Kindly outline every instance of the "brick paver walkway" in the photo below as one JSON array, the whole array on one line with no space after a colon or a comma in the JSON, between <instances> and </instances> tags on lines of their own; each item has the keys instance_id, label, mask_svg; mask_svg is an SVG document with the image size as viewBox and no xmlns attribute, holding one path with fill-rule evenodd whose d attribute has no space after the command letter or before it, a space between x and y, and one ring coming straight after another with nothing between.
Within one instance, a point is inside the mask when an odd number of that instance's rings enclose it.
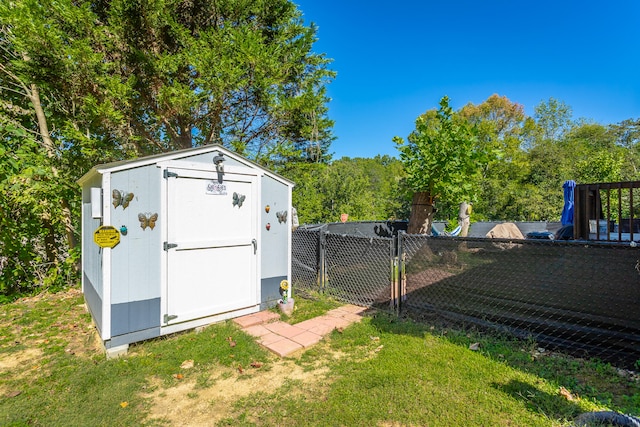
<instances>
[{"instance_id":1,"label":"brick paver walkway","mask_svg":"<svg viewBox=\"0 0 640 427\"><path fill-rule=\"evenodd\" d=\"M279 356L283 357L307 348L317 343L336 328L343 328L355 322L359 322L366 308L353 305L346 305L328 312L324 315L298 323L293 325L280 321L280 315L270 311L264 311L240 317L233 320L246 332L257 338L258 343Z\"/></svg>"}]
</instances>

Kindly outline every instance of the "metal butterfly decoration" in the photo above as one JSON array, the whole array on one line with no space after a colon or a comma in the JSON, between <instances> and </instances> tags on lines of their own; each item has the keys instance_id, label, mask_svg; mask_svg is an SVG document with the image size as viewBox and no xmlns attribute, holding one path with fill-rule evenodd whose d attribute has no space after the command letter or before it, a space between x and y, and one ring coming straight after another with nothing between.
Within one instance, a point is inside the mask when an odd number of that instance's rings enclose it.
<instances>
[{"instance_id":1,"label":"metal butterfly decoration","mask_svg":"<svg viewBox=\"0 0 640 427\"><path fill-rule=\"evenodd\" d=\"M284 210L285 211L276 212L276 215L280 224L287 221L287 217L288 211Z\"/></svg>"},{"instance_id":2,"label":"metal butterfly decoration","mask_svg":"<svg viewBox=\"0 0 640 427\"><path fill-rule=\"evenodd\" d=\"M134 193L128 193L123 190L114 189L112 192L113 203L114 209L119 206L123 206L123 210L127 208L134 197Z\"/></svg>"},{"instance_id":3,"label":"metal butterfly decoration","mask_svg":"<svg viewBox=\"0 0 640 427\"><path fill-rule=\"evenodd\" d=\"M155 226L155 224L158 218L158 214L156 213L152 214L150 213L139 213L138 216L138 220L139 218L141 228L144 230L148 227L153 230Z\"/></svg>"},{"instance_id":4,"label":"metal butterfly decoration","mask_svg":"<svg viewBox=\"0 0 640 427\"><path fill-rule=\"evenodd\" d=\"M236 205L240 208L242 205L246 197L247 196L239 194L235 192L233 194L233 206L237 206Z\"/></svg>"}]
</instances>

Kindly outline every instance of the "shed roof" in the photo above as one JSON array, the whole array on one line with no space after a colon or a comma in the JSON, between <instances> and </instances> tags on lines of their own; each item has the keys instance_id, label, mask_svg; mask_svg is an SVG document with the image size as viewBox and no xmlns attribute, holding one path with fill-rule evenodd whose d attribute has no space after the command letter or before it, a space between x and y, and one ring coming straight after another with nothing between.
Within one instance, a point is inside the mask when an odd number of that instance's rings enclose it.
<instances>
[{"instance_id":1,"label":"shed roof","mask_svg":"<svg viewBox=\"0 0 640 427\"><path fill-rule=\"evenodd\" d=\"M101 175L108 172L115 172L154 164L161 161L182 159L183 158L215 151L219 151L228 156L240 162L261 170L276 179L288 185L295 185L292 181L263 167L257 163L229 150L218 144L210 144L197 147L173 151L172 152L156 154L132 159L117 161L94 166L76 182L81 185L93 177L97 174Z\"/></svg>"}]
</instances>

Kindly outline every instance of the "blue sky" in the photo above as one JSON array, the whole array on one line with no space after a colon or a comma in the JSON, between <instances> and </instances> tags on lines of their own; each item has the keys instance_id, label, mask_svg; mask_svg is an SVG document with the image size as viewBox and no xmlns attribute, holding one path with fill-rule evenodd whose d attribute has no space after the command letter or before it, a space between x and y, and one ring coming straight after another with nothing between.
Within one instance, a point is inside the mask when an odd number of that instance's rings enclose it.
<instances>
[{"instance_id":1,"label":"blue sky","mask_svg":"<svg viewBox=\"0 0 640 427\"><path fill-rule=\"evenodd\" d=\"M331 67L338 75L328 86L329 117L335 121L334 131L336 138L330 149L336 159L343 157L373 157L378 154L398 155L391 138L396 135L406 138L413 129L417 115L436 107L443 96L448 94L453 108L457 109L470 102L477 105L496 93L524 106L526 114L532 115L536 105L553 97L572 107L574 119L585 118L603 124L617 123L628 118L640 118L640 0L583 1L559 0L518 1L514 0L456 1L411 0L405 1L293 0L299 7L307 24L314 22L318 28L314 51L334 60Z\"/></svg>"}]
</instances>

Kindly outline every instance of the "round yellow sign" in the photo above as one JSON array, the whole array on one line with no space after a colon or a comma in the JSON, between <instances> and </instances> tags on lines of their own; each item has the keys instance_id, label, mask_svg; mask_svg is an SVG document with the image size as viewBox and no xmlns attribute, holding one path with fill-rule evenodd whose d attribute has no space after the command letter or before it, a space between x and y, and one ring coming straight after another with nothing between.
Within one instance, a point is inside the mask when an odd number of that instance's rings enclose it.
<instances>
[{"instance_id":1,"label":"round yellow sign","mask_svg":"<svg viewBox=\"0 0 640 427\"><path fill-rule=\"evenodd\" d=\"M99 246L103 248L107 247L112 248L117 245L120 241L120 234L119 230L112 226L101 226L94 231L94 242Z\"/></svg>"}]
</instances>

